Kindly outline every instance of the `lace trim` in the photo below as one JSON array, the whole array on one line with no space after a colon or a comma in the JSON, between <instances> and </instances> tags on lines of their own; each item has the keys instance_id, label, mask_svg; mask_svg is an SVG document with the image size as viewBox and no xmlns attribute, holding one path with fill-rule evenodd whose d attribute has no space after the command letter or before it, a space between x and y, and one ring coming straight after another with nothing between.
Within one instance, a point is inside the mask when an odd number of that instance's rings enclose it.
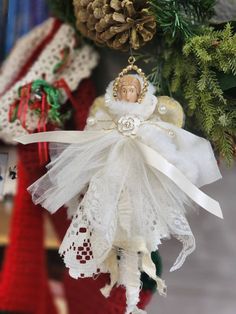
<instances>
[{"instance_id":1,"label":"lace trim","mask_svg":"<svg viewBox=\"0 0 236 314\"><path fill-rule=\"evenodd\" d=\"M82 79L89 77L93 68L97 65L98 59L98 55L90 46L86 45L79 49L74 48L76 43L75 32L71 26L63 24L55 35L51 42L50 42L24 78L16 83L1 99L0 116L0 138L7 142L15 144L13 140L16 137L26 134L27 132L21 125L17 119L14 123L9 123L8 118L8 113L9 107L17 97L17 92L19 87L40 78L45 77L48 83L52 83L62 78L66 81L71 91L75 90ZM70 64L58 73L53 73L53 68L61 59L60 52L65 47L69 48L70 54ZM36 129L38 121L33 114L28 113L26 124L28 129L32 130ZM67 100L66 95L63 101Z\"/></svg>"},{"instance_id":2,"label":"lace trim","mask_svg":"<svg viewBox=\"0 0 236 314\"><path fill-rule=\"evenodd\" d=\"M76 279L86 277L92 277L101 271L97 267L92 248L91 243L92 230L86 216L83 212L83 208L84 207L80 206L72 221L70 226L59 249L59 253L62 257L65 263L66 267L69 267L69 272L72 277Z\"/></svg>"},{"instance_id":3,"label":"lace trim","mask_svg":"<svg viewBox=\"0 0 236 314\"><path fill-rule=\"evenodd\" d=\"M183 248L181 252L177 258L173 266L171 267L170 272L172 272L180 268L184 263L188 255L189 255L194 251L196 246L195 243L195 239L193 235L172 235L183 244Z\"/></svg>"},{"instance_id":4,"label":"lace trim","mask_svg":"<svg viewBox=\"0 0 236 314\"><path fill-rule=\"evenodd\" d=\"M8 58L4 62L1 68L0 83L0 94L2 94L6 88L17 76L26 62L26 61L32 54L36 46L40 44L50 32L54 23L54 19L50 18L40 25L36 27L26 35L17 41L10 54Z\"/></svg>"},{"instance_id":5,"label":"lace trim","mask_svg":"<svg viewBox=\"0 0 236 314\"><path fill-rule=\"evenodd\" d=\"M173 237L180 241L183 245L182 251L181 251L174 264L170 270L172 272L180 268L184 263L188 255L189 255L194 251L196 246L195 244L195 240L188 222L185 216L177 212L179 211L174 210L171 214L171 216L172 220L170 226Z\"/></svg>"}]
</instances>

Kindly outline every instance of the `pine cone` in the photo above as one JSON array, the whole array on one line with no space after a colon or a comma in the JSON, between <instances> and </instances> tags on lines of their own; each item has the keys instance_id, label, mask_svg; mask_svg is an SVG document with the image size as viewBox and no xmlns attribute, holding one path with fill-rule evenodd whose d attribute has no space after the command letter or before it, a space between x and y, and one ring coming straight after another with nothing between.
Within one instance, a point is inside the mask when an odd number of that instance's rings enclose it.
<instances>
[{"instance_id":1,"label":"pine cone","mask_svg":"<svg viewBox=\"0 0 236 314\"><path fill-rule=\"evenodd\" d=\"M137 0L129 1L131 0L74 0L74 5L77 22L77 27L81 34L93 40L98 44L102 45L106 45L111 48L121 50L128 50L129 48L138 49L153 38L156 31L156 24L155 17L150 14L147 1Z\"/></svg>"}]
</instances>

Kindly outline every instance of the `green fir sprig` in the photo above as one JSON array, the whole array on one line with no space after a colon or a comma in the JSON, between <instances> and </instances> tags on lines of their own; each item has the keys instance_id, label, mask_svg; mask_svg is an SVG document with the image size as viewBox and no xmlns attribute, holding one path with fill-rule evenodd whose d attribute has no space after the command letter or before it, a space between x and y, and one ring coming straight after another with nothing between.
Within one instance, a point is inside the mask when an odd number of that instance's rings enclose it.
<instances>
[{"instance_id":1,"label":"green fir sprig","mask_svg":"<svg viewBox=\"0 0 236 314\"><path fill-rule=\"evenodd\" d=\"M214 12L213 8L215 4L215 0L149 0L150 8L155 17L156 17L157 25L163 33L170 35L172 38L181 37L187 38L197 33L197 29L206 21L208 21L212 16Z\"/></svg>"},{"instance_id":2,"label":"green fir sprig","mask_svg":"<svg viewBox=\"0 0 236 314\"><path fill-rule=\"evenodd\" d=\"M204 136L212 142L216 151L230 164L233 159L233 152L234 141L233 139L236 135L236 96L228 95L229 84L224 84L230 80L230 88L236 88L236 36L233 31L230 24L227 24L223 30L215 30L212 28L205 28L204 32L200 35L193 36L187 40L182 49L172 49L174 48L165 41L164 54L160 54L157 58L147 59L153 63L153 72L158 68L161 77L151 75L150 78L157 87L160 94L168 94L180 100L184 106L185 112L187 116L187 128L194 132ZM160 86L160 81L166 81L165 87Z\"/></svg>"}]
</instances>

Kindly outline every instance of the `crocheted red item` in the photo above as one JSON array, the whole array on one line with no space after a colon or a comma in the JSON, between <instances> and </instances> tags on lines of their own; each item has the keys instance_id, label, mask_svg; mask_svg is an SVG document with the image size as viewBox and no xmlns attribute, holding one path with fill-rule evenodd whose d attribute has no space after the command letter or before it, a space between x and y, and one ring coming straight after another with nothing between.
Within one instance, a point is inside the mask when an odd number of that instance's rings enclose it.
<instances>
[{"instance_id":1,"label":"crocheted red item","mask_svg":"<svg viewBox=\"0 0 236 314\"><path fill-rule=\"evenodd\" d=\"M86 122L89 112L90 107L92 104L96 96L96 93L95 88L93 83L90 79L86 79L82 81L77 90L73 95L75 99L78 99L78 107L76 111L74 113L75 128L78 130L83 130L86 124Z\"/></svg>"},{"instance_id":2,"label":"crocheted red item","mask_svg":"<svg viewBox=\"0 0 236 314\"><path fill-rule=\"evenodd\" d=\"M44 247L43 212L40 206L35 206L32 202L31 197L25 189L44 173L39 165L37 145L30 145L26 147L19 147L18 184L18 189L15 199L9 236L10 242L6 252L0 282L0 310L25 313L42 314L57 313L50 292L48 284L48 278L46 270ZM16 79L7 87L6 91L25 75L46 45L49 43L59 28L61 23L56 20L49 34L35 49L20 71Z\"/></svg>"},{"instance_id":3,"label":"crocheted red item","mask_svg":"<svg viewBox=\"0 0 236 314\"><path fill-rule=\"evenodd\" d=\"M32 202L30 194L25 189L43 174L44 169L39 166L38 150L37 145L29 145L27 146L19 146L18 187L11 224L10 243L6 252L0 286L0 310L26 313L41 314L52 314L57 313L48 286L48 277L46 273L45 254L43 240L44 235L43 228L43 214L45 211L39 206L35 206ZM78 100L80 99L78 106L79 113L76 113L76 118L81 126L85 125L89 107L94 99L95 91L91 81L87 79L82 82L76 94ZM60 233L61 237L65 230L57 227L57 230L61 229ZM64 229L66 218L60 220L64 224L63 229Z\"/></svg>"},{"instance_id":4,"label":"crocheted red item","mask_svg":"<svg viewBox=\"0 0 236 314\"><path fill-rule=\"evenodd\" d=\"M46 37L40 42L38 46L34 47L34 48L31 55L26 61L26 62L22 67L19 72L16 78L6 87L5 91L1 94L0 93L0 97L6 93L15 83L22 79L27 72L29 68L30 68L41 53L47 44L51 41L55 34L59 29L61 25L61 23L59 20L55 19L53 23L52 28Z\"/></svg>"},{"instance_id":5,"label":"crocheted red item","mask_svg":"<svg viewBox=\"0 0 236 314\"><path fill-rule=\"evenodd\" d=\"M10 311L39 314L56 314L57 312L50 294L46 269L44 247L43 214L42 207L33 205L30 194L25 189L43 174L43 169L39 167L38 152L37 145L30 145L25 147L19 146L18 183L18 189L15 201L12 217L10 235L10 243L6 252L0 286L0 309Z\"/></svg>"},{"instance_id":6,"label":"crocheted red item","mask_svg":"<svg viewBox=\"0 0 236 314\"><path fill-rule=\"evenodd\" d=\"M38 150L37 145L19 146L19 154L18 177L19 177L17 194L15 200L15 204L11 223L10 242L9 246L6 252L0 286L0 310L26 313L41 314L52 314L57 313L48 286L48 277L46 273L45 255L43 241L44 232L43 231L43 214L45 211L39 206L35 206L32 202L30 194L26 191L27 187L31 184L43 174L44 169L39 166ZM78 111L82 114L76 113L76 116L81 126L85 125L89 108L94 98L95 92L92 84L90 80L84 80L81 84L76 94L79 100ZM64 216L59 222L63 222L64 228L66 220ZM61 230L60 235L64 234L64 230L58 227L56 228Z\"/></svg>"},{"instance_id":7,"label":"crocheted red item","mask_svg":"<svg viewBox=\"0 0 236 314\"><path fill-rule=\"evenodd\" d=\"M26 189L29 185L42 175L44 170L39 165L38 152L37 145L30 145L19 148L18 187L12 219L10 237L10 243L5 256L3 271L1 275L0 284L0 310L11 311L12 313L51 314L57 314L48 285L48 280L45 262L45 255L43 241L43 212L42 208L33 204L30 196ZM109 299L103 297L99 290L110 280L108 275L100 276L97 280L89 279L73 280L66 270L64 281L65 290L70 314L123 314L125 309L125 291L121 288L114 288ZM73 115L76 122L76 129L83 129L86 123L89 108L95 97L95 89L90 79L82 81L78 89L74 95L78 102L78 108ZM68 226L66 222L65 211L61 210L51 218L61 239L63 237ZM151 292L141 292L140 308L144 308L150 299ZM28 64L24 66L25 73L33 61L29 60Z\"/></svg>"}]
</instances>

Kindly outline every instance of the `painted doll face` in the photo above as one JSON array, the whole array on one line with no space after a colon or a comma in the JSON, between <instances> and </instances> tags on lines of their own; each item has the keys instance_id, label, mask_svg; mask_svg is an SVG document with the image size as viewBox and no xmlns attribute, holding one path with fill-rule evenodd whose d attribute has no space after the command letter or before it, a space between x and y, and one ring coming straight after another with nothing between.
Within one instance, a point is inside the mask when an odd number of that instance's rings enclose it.
<instances>
[{"instance_id":1,"label":"painted doll face","mask_svg":"<svg viewBox=\"0 0 236 314\"><path fill-rule=\"evenodd\" d=\"M118 98L120 101L133 102L137 102L138 99L141 91L141 85L138 79L134 77L129 75L125 75L120 81L119 83L118 90Z\"/></svg>"}]
</instances>

